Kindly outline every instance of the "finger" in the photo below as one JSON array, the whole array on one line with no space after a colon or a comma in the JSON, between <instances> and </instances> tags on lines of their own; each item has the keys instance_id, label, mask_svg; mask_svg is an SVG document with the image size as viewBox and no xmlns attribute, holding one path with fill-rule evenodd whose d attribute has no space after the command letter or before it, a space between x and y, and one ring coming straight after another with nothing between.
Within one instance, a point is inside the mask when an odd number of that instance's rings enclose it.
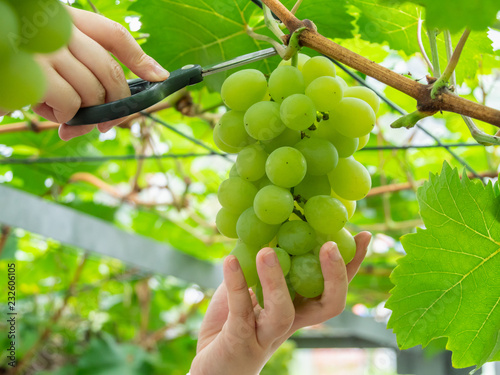
<instances>
[{"instance_id":1,"label":"finger","mask_svg":"<svg viewBox=\"0 0 500 375\"><path fill-rule=\"evenodd\" d=\"M68 141L79 136L81 136L89 133L97 126L93 125L86 125L72 126L65 124L67 123L62 123L59 128L58 133L60 138L65 141Z\"/></svg>"},{"instance_id":2,"label":"finger","mask_svg":"<svg viewBox=\"0 0 500 375\"><path fill-rule=\"evenodd\" d=\"M225 260L223 265L224 279L226 286L229 312L228 321L229 329L238 328L234 325L238 325L243 323L254 324L254 316L252 303L247 285L241 268L237 259L234 255L229 255Z\"/></svg>"},{"instance_id":3,"label":"finger","mask_svg":"<svg viewBox=\"0 0 500 375\"><path fill-rule=\"evenodd\" d=\"M295 311L282 270L274 250L270 248L264 248L257 254L257 269L262 286L264 299L264 310L260 313L257 334L257 338L260 344L265 347L270 345L278 338L287 333L290 329L293 323L295 316Z\"/></svg>"},{"instance_id":4,"label":"finger","mask_svg":"<svg viewBox=\"0 0 500 375\"><path fill-rule=\"evenodd\" d=\"M73 17L74 23L78 29L93 39L106 49L111 52L124 64L132 70L135 74L144 79L150 81L162 81L168 78L169 73L158 64L155 60L144 53L142 49L125 27L117 23L97 14L73 8L68 9Z\"/></svg>"},{"instance_id":5,"label":"finger","mask_svg":"<svg viewBox=\"0 0 500 375\"><path fill-rule=\"evenodd\" d=\"M42 62L47 79L50 84L44 98L44 103L48 106L52 108L55 120L60 123L64 123L72 119L80 107L81 105L81 98L72 86L64 79L51 67L43 63Z\"/></svg>"},{"instance_id":6,"label":"finger","mask_svg":"<svg viewBox=\"0 0 500 375\"><path fill-rule=\"evenodd\" d=\"M259 306L258 301L256 295L253 290L254 289L250 289L249 291L252 302L252 307L253 305L254 309L258 306L260 307L260 304Z\"/></svg>"},{"instance_id":7,"label":"finger","mask_svg":"<svg viewBox=\"0 0 500 375\"><path fill-rule=\"evenodd\" d=\"M85 107L97 105L105 103L106 95L106 91L100 82L96 77L83 63L76 59L72 53L65 47L49 57L54 69L74 88L81 98L81 107Z\"/></svg>"},{"instance_id":8,"label":"finger","mask_svg":"<svg viewBox=\"0 0 500 375\"><path fill-rule=\"evenodd\" d=\"M354 257L350 263L346 266L347 270L348 281L350 282L354 277L359 269L360 266L367 253L367 248L371 240L372 235L368 232L362 232L354 237L356 242L356 253Z\"/></svg>"},{"instance_id":9,"label":"finger","mask_svg":"<svg viewBox=\"0 0 500 375\"><path fill-rule=\"evenodd\" d=\"M329 241L323 245L320 251L320 257L321 267L324 279L324 290L321 297L321 301L324 307L324 309L334 316L339 314L344 310L347 293L347 288L348 284L346 267L337 245L333 242Z\"/></svg>"},{"instance_id":10,"label":"finger","mask_svg":"<svg viewBox=\"0 0 500 375\"><path fill-rule=\"evenodd\" d=\"M53 109L46 104L44 102L33 107L33 111L45 119L46 119L53 122L58 122L54 114L54 113Z\"/></svg>"},{"instance_id":11,"label":"finger","mask_svg":"<svg viewBox=\"0 0 500 375\"><path fill-rule=\"evenodd\" d=\"M201 325L197 348L197 352L201 351L209 342L211 342L210 338L218 334L222 328L227 319L229 311L227 297L227 291L224 281L217 289L213 295Z\"/></svg>"},{"instance_id":12,"label":"finger","mask_svg":"<svg viewBox=\"0 0 500 375\"><path fill-rule=\"evenodd\" d=\"M70 84L80 97L81 101L81 107L86 107L105 103L106 91L99 81L89 69L72 55L72 54L66 47L53 54L48 57L42 57L41 59L52 65L52 66L63 79ZM94 125L73 127L62 123L59 129L59 135L61 139L68 140L81 135L86 134L93 130ZM50 119L50 109L46 106L42 105L37 108L38 113L44 117Z\"/></svg>"},{"instance_id":13,"label":"finger","mask_svg":"<svg viewBox=\"0 0 500 375\"><path fill-rule=\"evenodd\" d=\"M103 47L77 29L75 29L70 43L68 47L73 56L89 69L94 75L104 88L106 93L105 103L116 101L130 96L130 90L122 68L109 54ZM116 113L121 118L113 121L105 122L109 119L103 119L103 124L99 124L98 127L101 132L108 131L112 127L124 121L120 113Z\"/></svg>"},{"instance_id":14,"label":"finger","mask_svg":"<svg viewBox=\"0 0 500 375\"><path fill-rule=\"evenodd\" d=\"M324 280L324 291L319 299L310 299L298 300L296 306L296 318L291 330L294 331L303 327L321 323L340 314L344 310L346 301L348 281L345 264L339 252L336 244L330 241L326 243L321 247L319 256L320 258L322 272Z\"/></svg>"}]
</instances>

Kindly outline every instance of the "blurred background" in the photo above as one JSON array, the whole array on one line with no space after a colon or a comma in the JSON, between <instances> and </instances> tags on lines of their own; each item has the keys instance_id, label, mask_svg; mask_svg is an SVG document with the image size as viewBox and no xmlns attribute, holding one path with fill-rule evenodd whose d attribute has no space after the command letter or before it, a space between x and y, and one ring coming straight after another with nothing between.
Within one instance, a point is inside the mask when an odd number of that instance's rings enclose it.
<instances>
[{"instance_id":1,"label":"blurred background","mask_svg":"<svg viewBox=\"0 0 500 375\"><path fill-rule=\"evenodd\" d=\"M220 262L231 250L235 242L219 234L214 223L219 206L216 195L219 184L226 178L234 156L219 155L212 139L212 129L225 110L219 94L201 84L179 92L148 111L151 116L135 116L103 135L96 131L65 143L58 138L57 126L24 109L0 119L0 269L7 270L7 264L15 262L17 283L17 374L131 374L186 374L195 353L197 332L215 288L221 280ZM400 116L400 110L414 111L414 100L369 78L365 81L389 101L381 106L376 127L366 148L356 153L356 159L368 168L374 184L369 196L358 203L357 211L347 227L353 234L366 229L374 234L367 258L350 286L347 307L343 315L321 325L301 330L282 346L261 372L266 375L321 375L466 374L471 369L453 370L443 341L435 340L424 350L418 347L399 353L393 333L385 328L390 312L383 307L392 286L389 275L404 252L399 239L422 225L415 191L431 173L439 173L444 159L457 168L466 168L470 177L496 180L500 158L499 148L477 145L460 116L448 114L425 119L412 129L390 129L390 124ZM489 34L498 57L485 57L484 70L475 71L457 88L459 95L500 109L499 32L491 30ZM354 38L338 40L341 44L401 74L420 79L429 74L420 54L409 55ZM149 35L142 33L140 13L128 9L130 1L109 0L77 1L70 4L91 11L96 10L127 27L142 44ZM500 375L500 367L490 363L481 370L484 375ZM338 74L350 85L361 84L339 67ZM4 351L0 355L0 373L6 373L8 360ZM7 347L9 339L1 334L0 347ZM0 294L7 296L6 283L1 282ZM7 332L7 322L2 318L0 332ZM0 313L6 317L6 302L1 302ZM483 129L494 135L493 127L482 124ZM280 61L275 58L268 61L272 68Z\"/></svg>"}]
</instances>

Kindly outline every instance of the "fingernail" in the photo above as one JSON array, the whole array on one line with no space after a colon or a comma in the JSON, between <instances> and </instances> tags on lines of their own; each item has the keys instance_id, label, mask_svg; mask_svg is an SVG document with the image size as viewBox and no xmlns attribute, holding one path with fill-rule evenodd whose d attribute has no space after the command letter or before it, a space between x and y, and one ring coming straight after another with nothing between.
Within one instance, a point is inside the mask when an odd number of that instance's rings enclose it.
<instances>
[{"instance_id":1,"label":"fingernail","mask_svg":"<svg viewBox=\"0 0 500 375\"><path fill-rule=\"evenodd\" d=\"M264 256L264 263L269 267L274 267L277 263L278 260L277 259L276 252L275 254L274 250L268 250L266 254Z\"/></svg>"},{"instance_id":2,"label":"fingernail","mask_svg":"<svg viewBox=\"0 0 500 375\"><path fill-rule=\"evenodd\" d=\"M168 78L170 74L167 70L163 68L160 64L153 59L150 60L152 60L152 64L153 72L158 76L159 80L164 80Z\"/></svg>"},{"instance_id":3,"label":"fingernail","mask_svg":"<svg viewBox=\"0 0 500 375\"><path fill-rule=\"evenodd\" d=\"M236 257L233 256L232 259L229 260L229 265L230 269L234 272L236 272L238 271L240 267L239 268L239 263Z\"/></svg>"},{"instance_id":4,"label":"fingernail","mask_svg":"<svg viewBox=\"0 0 500 375\"><path fill-rule=\"evenodd\" d=\"M98 125L98 129L101 133L105 133L107 132L115 126L116 125L110 122L105 122Z\"/></svg>"},{"instance_id":5,"label":"fingernail","mask_svg":"<svg viewBox=\"0 0 500 375\"><path fill-rule=\"evenodd\" d=\"M338 249L338 248L334 242L331 242L331 246L329 249L329 256L331 261L338 261L341 257L340 253Z\"/></svg>"}]
</instances>

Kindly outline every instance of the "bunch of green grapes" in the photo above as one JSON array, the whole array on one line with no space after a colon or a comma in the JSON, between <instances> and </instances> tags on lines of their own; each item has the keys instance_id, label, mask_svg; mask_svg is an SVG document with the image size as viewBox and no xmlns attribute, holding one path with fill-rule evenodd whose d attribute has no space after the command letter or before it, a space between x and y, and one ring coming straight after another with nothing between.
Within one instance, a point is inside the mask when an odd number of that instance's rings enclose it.
<instances>
[{"instance_id":1,"label":"bunch of green grapes","mask_svg":"<svg viewBox=\"0 0 500 375\"><path fill-rule=\"evenodd\" d=\"M344 227L356 210L356 201L365 198L371 187L370 173L352 155L367 144L370 133L374 126L380 101L373 91L360 87L349 88L341 78L337 77L334 64L325 57L308 57L301 54L298 68L283 61L267 80L261 72L251 69L239 71L228 77L221 88L222 99L230 109L222 116L214 131L214 141L222 151L239 154L227 178L219 187L218 198L222 207L216 216L216 224L222 235L239 240L232 252L239 260L248 285L253 288L262 305L262 290L256 268L256 254L264 246L270 246L275 250L288 284L291 298L297 293L310 299L323 293L324 282L319 257L319 249L327 241L335 241L346 264L352 260L356 251L355 239Z\"/></svg>"},{"instance_id":2,"label":"bunch of green grapes","mask_svg":"<svg viewBox=\"0 0 500 375\"><path fill-rule=\"evenodd\" d=\"M2 78L2 85L0 85L0 108L9 111L18 109L24 106L37 103L42 99L46 89L46 81L42 70L32 56L36 53L52 53L68 43L70 37L72 25L71 17L59 0L0 0L0 74Z\"/></svg>"}]
</instances>

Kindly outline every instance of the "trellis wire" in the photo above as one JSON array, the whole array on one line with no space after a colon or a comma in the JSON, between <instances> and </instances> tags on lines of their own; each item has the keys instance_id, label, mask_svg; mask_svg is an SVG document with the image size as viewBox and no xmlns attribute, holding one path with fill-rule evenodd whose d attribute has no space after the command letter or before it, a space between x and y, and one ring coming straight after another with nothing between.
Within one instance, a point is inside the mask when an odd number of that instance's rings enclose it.
<instances>
[{"instance_id":1,"label":"trellis wire","mask_svg":"<svg viewBox=\"0 0 500 375\"><path fill-rule=\"evenodd\" d=\"M155 122L183 137L196 144L208 150L211 154L218 155L232 161L227 154L220 153L204 143L176 129L176 128L169 124L146 112L139 112L144 116L149 118Z\"/></svg>"},{"instance_id":2,"label":"trellis wire","mask_svg":"<svg viewBox=\"0 0 500 375\"><path fill-rule=\"evenodd\" d=\"M39 164L62 163L98 163L110 161L120 161L160 159L177 158L187 158L217 156L229 156L229 154L211 153L186 153L184 154L143 155L137 155L133 154L127 155L113 155L97 157L69 157L35 158L10 158L0 159L0 165L28 165ZM386 146L366 147L356 152L388 150L428 149L433 148L442 148L442 146L437 144L432 145L418 145L396 146ZM446 147L470 147L483 146L477 143L455 143L451 144L446 144Z\"/></svg>"}]
</instances>

